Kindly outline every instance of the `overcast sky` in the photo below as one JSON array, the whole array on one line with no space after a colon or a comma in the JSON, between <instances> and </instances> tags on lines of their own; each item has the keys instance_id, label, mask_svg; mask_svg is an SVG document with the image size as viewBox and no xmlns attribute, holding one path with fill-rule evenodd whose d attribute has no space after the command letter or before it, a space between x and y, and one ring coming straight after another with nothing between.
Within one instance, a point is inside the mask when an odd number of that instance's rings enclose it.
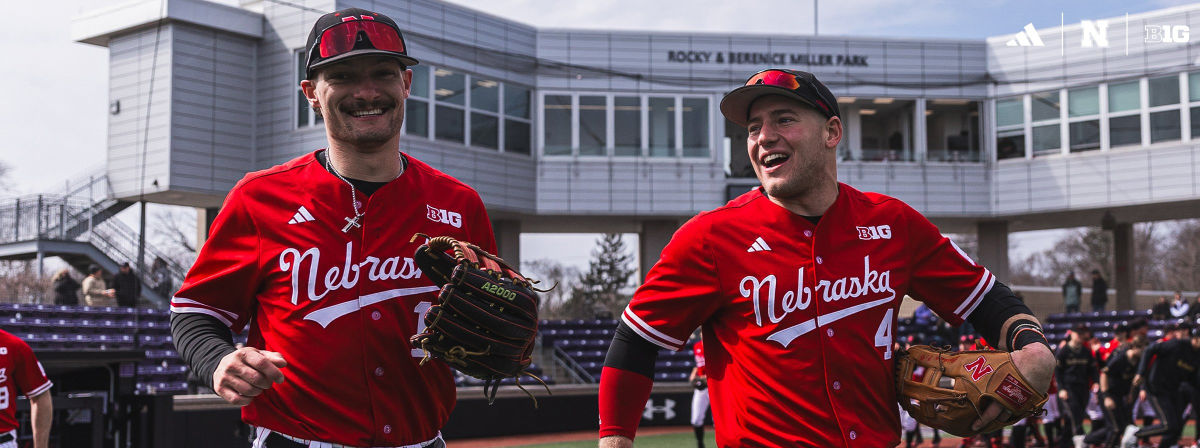
<instances>
[{"instance_id":1,"label":"overcast sky","mask_svg":"<svg viewBox=\"0 0 1200 448\"><path fill-rule=\"evenodd\" d=\"M70 41L70 17L125 0L52 0L54 20L14 20L0 28L0 52L4 60L0 73L0 88L4 89L0 118L0 134L4 140L0 162L11 168L9 193L50 192L69 178L103 165L106 144L108 49ZM1014 33L1031 21L1039 29L1059 26L1060 14L1068 25L1083 19L1100 19L1164 8L1187 2L1161 0L1136 2L1107 0L1068 2L1022 1L917 1L845 0L821 3L819 32L830 35L977 39ZM813 3L809 0L762 2L718 0L591 0L566 2L559 0L499 0L477 1L451 0L456 3L539 27L650 30L775 33L783 35L808 35L813 33Z\"/></svg>"}]
</instances>

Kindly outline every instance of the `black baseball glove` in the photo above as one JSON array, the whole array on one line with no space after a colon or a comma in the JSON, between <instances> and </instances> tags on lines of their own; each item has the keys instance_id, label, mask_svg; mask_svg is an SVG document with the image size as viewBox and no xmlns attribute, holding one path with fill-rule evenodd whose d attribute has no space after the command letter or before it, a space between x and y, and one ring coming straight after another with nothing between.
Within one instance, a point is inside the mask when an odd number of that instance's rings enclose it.
<instances>
[{"instance_id":1,"label":"black baseball glove","mask_svg":"<svg viewBox=\"0 0 1200 448\"><path fill-rule=\"evenodd\" d=\"M417 249L413 259L422 272L441 289L437 303L430 308L424 319L425 330L411 338L412 345L426 351L426 357L421 362L422 366L431 356L440 359L464 374L484 381L484 393L492 403L501 379L526 375L542 381L525 370L530 364L538 326L538 309L540 300L531 282L501 259L472 244L446 236L432 238L419 233L412 238L425 237L429 241Z\"/></svg>"}]
</instances>

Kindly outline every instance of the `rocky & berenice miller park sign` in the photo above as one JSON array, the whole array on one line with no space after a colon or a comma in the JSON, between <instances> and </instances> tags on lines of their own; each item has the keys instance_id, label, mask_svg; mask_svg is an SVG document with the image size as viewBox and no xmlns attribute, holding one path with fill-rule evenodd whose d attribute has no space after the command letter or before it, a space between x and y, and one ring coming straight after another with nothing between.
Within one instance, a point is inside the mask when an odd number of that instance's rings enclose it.
<instances>
[{"instance_id":1,"label":"rocky & berenice miller park sign","mask_svg":"<svg viewBox=\"0 0 1200 448\"><path fill-rule=\"evenodd\" d=\"M689 63L746 64L790 65L827 66L855 66L864 67L868 66L867 55L816 54L792 53L731 52L708 51L667 51L667 62Z\"/></svg>"}]
</instances>

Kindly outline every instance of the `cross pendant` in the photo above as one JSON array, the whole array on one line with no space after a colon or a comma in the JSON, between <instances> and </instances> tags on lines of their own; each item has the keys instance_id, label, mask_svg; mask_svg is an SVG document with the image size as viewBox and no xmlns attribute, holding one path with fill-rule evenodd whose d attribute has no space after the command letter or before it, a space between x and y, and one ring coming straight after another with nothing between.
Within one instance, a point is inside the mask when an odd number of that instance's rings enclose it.
<instances>
[{"instance_id":1,"label":"cross pendant","mask_svg":"<svg viewBox=\"0 0 1200 448\"><path fill-rule=\"evenodd\" d=\"M348 233L352 227L362 227L358 222L361 215L357 215L352 219L347 217L343 219L348 223L341 229L343 233Z\"/></svg>"}]
</instances>

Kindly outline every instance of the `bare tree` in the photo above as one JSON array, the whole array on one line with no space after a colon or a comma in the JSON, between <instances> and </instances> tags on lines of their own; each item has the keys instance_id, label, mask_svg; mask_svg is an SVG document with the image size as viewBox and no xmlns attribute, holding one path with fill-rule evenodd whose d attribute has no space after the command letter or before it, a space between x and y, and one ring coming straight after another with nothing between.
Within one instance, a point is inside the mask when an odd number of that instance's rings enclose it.
<instances>
[{"instance_id":1,"label":"bare tree","mask_svg":"<svg viewBox=\"0 0 1200 448\"><path fill-rule=\"evenodd\" d=\"M1194 219L1181 222L1169 238L1170 243L1165 246L1169 248L1163 255L1162 271L1165 290L1195 290L1200 289L1200 220Z\"/></svg>"},{"instance_id":2,"label":"bare tree","mask_svg":"<svg viewBox=\"0 0 1200 448\"><path fill-rule=\"evenodd\" d=\"M572 317L565 314L564 307L575 282L580 273L578 268L550 259L535 259L522 263L524 273L541 283L534 285L540 289L553 288L541 294L542 301L539 314L544 318L563 318Z\"/></svg>"},{"instance_id":3,"label":"bare tree","mask_svg":"<svg viewBox=\"0 0 1200 448\"><path fill-rule=\"evenodd\" d=\"M50 302L47 298L51 297L51 284L49 275L39 278L35 261L29 260L16 260L14 261L0 261L0 302L15 303L27 303L31 302L40 303Z\"/></svg>"},{"instance_id":4,"label":"bare tree","mask_svg":"<svg viewBox=\"0 0 1200 448\"><path fill-rule=\"evenodd\" d=\"M182 266L189 266L194 262L197 250L195 241L196 231L196 215L193 209L181 207L164 206L155 208L147 214L149 218L148 231L148 243L168 257L170 261Z\"/></svg>"}]
</instances>

